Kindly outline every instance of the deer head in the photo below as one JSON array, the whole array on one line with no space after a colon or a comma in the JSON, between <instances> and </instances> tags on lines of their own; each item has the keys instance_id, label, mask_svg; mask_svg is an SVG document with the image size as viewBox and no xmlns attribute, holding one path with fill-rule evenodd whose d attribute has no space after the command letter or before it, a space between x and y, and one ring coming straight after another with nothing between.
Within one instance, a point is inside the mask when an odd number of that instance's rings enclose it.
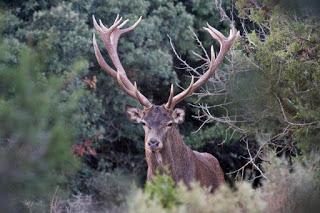
<instances>
[{"instance_id":1,"label":"deer head","mask_svg":"<svg viewBox=\"0 0 320 213\"><path fill-rule=\"evenodd\" d=\"M93 17L93 23L96 30L102 40L115 69L111 68L105 61L100 51L96 41L95 35L93 35L93 44L96 57L100 66L111 76L116 79L120 87L130 96L138 101L143 107L143 109L135 108L131 106L127 106L126 111L130 120L134 122L143 124L145 135L145 147L146 151L155 152L160 151L164 146L164 139L171 130L176 128L177 124L183 122L185 113L184 110L174 107L180 102L191 94L205 83L215 72L239 34L239 32L232 26L228 37L226 37L217 30L208 24L204 28L213 38L219 42L220 46L220 50L216 58L212 45L211 48L211 59L209 63L208 70L200 77L195 82L193 75L189 87L175 96L172 84L168 100L165 104L158 106L151 103L137 88L136 81L134 84L129 80L117 54L117 46L120 36L133 30L138 25L141 20L141 17L130 27L123 29L122 28L129 20L122 21L122 19L117 16L113 24L108 28L99 19L99 25L94 16Z\"/></svg>"},{"instance_id":2,"label":"deer head","mask_svg":"<svg viewBox=\"0 0 320 213\"><path fill-rule=\"evenodd\" d=\"M168 132L173 128L176 128L177 124L183 123L184 119L185 113L183 109L176 108L172 111L168 110L162 106L154 106L150 108L144 109L142 110L131 106L127 106L126 111L129 119L134 122L142 124L145 134L145 149L148 151L155 152L159 151L163 148L164 142Z\"/></svg>"}]
</instances>

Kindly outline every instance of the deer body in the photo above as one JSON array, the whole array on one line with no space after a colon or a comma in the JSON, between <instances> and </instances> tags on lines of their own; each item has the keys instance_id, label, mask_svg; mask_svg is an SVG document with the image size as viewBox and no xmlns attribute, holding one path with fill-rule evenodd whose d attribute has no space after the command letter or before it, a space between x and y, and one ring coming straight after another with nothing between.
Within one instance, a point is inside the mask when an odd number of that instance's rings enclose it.
<instances>
[{"instance_id":1,"label":"deer body","mask_svg":"<svg viewBox=\"0 0 320 213\"><path fill-rule=\"evenodd\" d=\"M183 181L187 186L194 181L198 181L201 185L201 186L209 188L213 191L221 184L224 183L224 175L222 170L218 161L215 157L208 153L201 153L192 150L183 143L181 148L174 150L180 153L166 151L159 153L163 159L163 163L158 163L156 155L146 151L146 160L148 165L147 178L150 181L165 165L165 168L169 167L169 171L171 176L176 183Z\"/></svg>"},{"instance_id":2,"label":"deer body","mask_svg":"<svg viewBox=\"0 0 320 213\"><path fill-rule=\"evenodd\" d=\"M182 181L187 184L193 180L196 180L195 173L196 175L196 166L194 160L195 156L192 150L184 144L179 133L177 129L173 128L168 134L164 141L164 145L161 151L162 152L154 153L146 148L145 152L146 156L146 160L148 165L147 179L152 180L155 175L160 171L160 172L164 169L169 169L170 174L175 182Z\"/></svg>"},{"instance_id":3,"label":"deer body","mask_svg":"<svg viewBox=\"0 0 320 213\"><path fill-rule=\"evenodd\" d=\"M136 83L132 84L128 78L117 54L117 47L120 36L133 30L141 20L141 16L135 24L128 28L122 29L128 20L123 21L118 15L113 24L108 29L99 19L99 25L93 16L94 26L103 41L104 45L113 64L116 69L114 69L107 64L100 51L96 41L95 36L93 36L93 44L96 57L100 66L112 77L116 79L120 87L130 96L137 100L143 107L143 109L136 108L131 106L126 106L126 113L131 121L142 124L145 132L145 148L146 160L148 165L147 178L151 181L158 171L164 171L166 168L175 182L183 181L189 187L191 181L198 181L203 187L210 187L213 192L220 184L224 182L224 176L221 168L216 158L210 154L194 151L185 145L180 134L177 126L184 121L185 110L174 107L180 102L191 94L205 83L211 76L215 74L218 67L222 62L224 57L240 33L232 26L230 34L227 38L221 33L209 25L204 28L220 45L220 51L216 57L212 45L211 48L211 58L208 58L207 65L208 69L195 83L193 75L190 84L188 88L174 96L173 85L171 85L170 94L167 103L159 106L151 103L137 88Z\"/></svg>"},{"instance_id":4,"label":"deer body","mask_svg":"<svg viewBox=\"0 0 320 213\"><path fill-rule=\"evenodd\" d=\"M171 113L163 106L154 106L147 110L141 111L135 108L127 107L129 119L138 122L138 121L144 123L145 137L145 151L148 168L147 176L148 180L152 180L155 175L164 170L169 173L175 182L184 182L188 187L190 182L194 181L198 181L202 186L210 188L213 192L220 184L224 182L224 175L217 159L209 153L201 153L191 150L183 141L178 129L177 124L182 122L184 117L184 112L179 109L172 113ZM156 148L150 148L150 141L160 142ZM132 111L140 112L141 117L136 118Z\"/></svg>"}]
</instances>

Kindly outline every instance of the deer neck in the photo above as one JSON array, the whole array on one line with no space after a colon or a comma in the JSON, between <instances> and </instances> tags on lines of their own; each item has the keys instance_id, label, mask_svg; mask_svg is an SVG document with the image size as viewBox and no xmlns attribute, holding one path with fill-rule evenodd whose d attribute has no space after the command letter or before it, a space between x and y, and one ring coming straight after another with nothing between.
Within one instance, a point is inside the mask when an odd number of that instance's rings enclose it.
<instances>
[{"instance_id":1,"label":"deer neck","mask_svg":"<svg viewBox=\"0 0 320 213\"><path fill-rule=\"evenodd\" d=\"M183 172L189 169L192 163L191 159L192 151L189 147L184 144L182 137L179 132L178 128L172 128L167 134L163 143L163 147L161 151L155 153L149 152L151 151L146 151L146 156L148 167L148 175L154 176L158 173L168 173L173 179L177 181L183 178Z\"/></svg>"}]
</instances>

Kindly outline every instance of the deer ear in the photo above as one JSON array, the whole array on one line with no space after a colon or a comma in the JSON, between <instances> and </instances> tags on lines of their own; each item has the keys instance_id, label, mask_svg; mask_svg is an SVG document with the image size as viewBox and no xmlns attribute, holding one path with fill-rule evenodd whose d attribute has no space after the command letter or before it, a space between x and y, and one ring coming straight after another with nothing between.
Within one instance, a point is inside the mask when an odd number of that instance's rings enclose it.
<instances>
[{"instance_id":1,"label":"deer ear","mask_svg":"<svg viewBox=\"0 0 320 213\"><path fill-rule=\"evenodd\" d=\"M183 109L177 108L172 112L173 121L178 124L182 123L184 121L185 115L185 111Z\"/></svg>"},{"instance_id":2,"label":"deer ear","mask_svg":"<svg viewBox=\"0 0 320 213\"><path fill-rule=\"evenodd\" d=\"M126 113L129 119L130 120L137 123L140 123L142 119L143 114L142 110L139 109L129 105L126 105Z\"/></svg>"}]
</instances>

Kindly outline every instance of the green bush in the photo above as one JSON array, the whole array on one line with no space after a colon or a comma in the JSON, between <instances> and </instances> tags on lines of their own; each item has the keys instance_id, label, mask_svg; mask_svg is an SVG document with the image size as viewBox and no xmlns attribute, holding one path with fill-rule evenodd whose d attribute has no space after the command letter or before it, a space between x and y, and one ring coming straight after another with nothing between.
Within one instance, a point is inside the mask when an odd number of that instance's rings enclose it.
<instances>
[{"instance_id":1,"label":"green bush","mask_svg":"<svg viewBox=\"0 0 320 213\"><path fill-rule=\"evenodd\" d=\"M319 129L318 125L319 121L320 104L318 96L320 92L319 88L320 76L320 59L319 34L316 29L319 18L315 16L306 16L305 10L298 18L294 18L294 13L282 4L270 4L266 1L261 2L261 8L252 5L247 1L238 1L236 5L241 15L251 21L252 25L247 27L248 32L245 36L240 47L245 55L240 56L239 60L245 59L245 63L240 66L240 69L247 67L248 75L251 80L248 85L245 79L237 77L237 83L244 86L236 88L233 92L233 97L237 97L238 91L243 91L245 94L240 93L240 97L251 97L250 99L241 101L238 107L246 109L250 112L249 119L252 115L252 123L251 130L277 136L283 129L289 126L289 132L286 137L274 138L277 140L284 140L289 143L295 143L305 150L309 150L315 145L319 145L318 135ZM296 9L294 4L288 5Z\"/></svg>"},{"instance_id":2,"label":"green bush","mask_svg":"<svg viewBox=\"0 0 320 213\"><path fill-rule=\"evenodd\" d=\"M164 190L162 187L170 185L172 179L164 178L157 177L158 181L153 183L157 193L154 193L151 197L148 189L149 185L145 191L138 190L135 195L128 200L129 212L143 212L149 209L153 212L209 212L262 212L266 207L265 203L260 196L260 193L251 188L250 184L244 182L236 185L237 189L233 190L226 185L221 186L214 194L210 194L208 190L203 189L198 183L192 183L190 191L184 184L180 183L177 188L169 187L170 191L170 197L174 197L170 201L170 205L168 205L168 201L163 202L163 198L167 199L168 189ZM160 183L159 179L166 180L166 185L162 180Z\"/></svg>"},{"instance_id":3,"label":"green bush","mask_svg":"<svg viewBox=\"0 0 320 213\"><path fill-rule=\"evenodd\" d=\"M176 205L178 201L178 195L175 189L175 184L173 180L170 176L166 175L157 175L151 182L147 182L146 185L145 189L145 193L149 194L150 199L160 200L159 201L164 208L168 208L169 209Z\"/></svg>"},{"instance_id":4,"label":"green bush","mask_svg":"<svg viewBox=\"0 0 320 213\"><path fill-rule=\"evenodd\" d=\"M78 100L81 95L81 90L65 92L61 89L66 82L64 78L46 77L43 73L44 66L41 62L40 57L34 50L23 45L16 41L11 41L5 40L0 42L0 48L3 50L0 55L0 132L0 174L1 176L0 187L1 206L4 210L21 211L23 201L43 199L43 200L50 199L50 194L59 184L63 192L68 182L67 178L78 168L79 163L72 153L71 146L75 137L75 128L78 120L77 107ZM11 46L12 43L16 45ZM17 51L16 46L19 47Z\"/></svg>"}]
</instances>

